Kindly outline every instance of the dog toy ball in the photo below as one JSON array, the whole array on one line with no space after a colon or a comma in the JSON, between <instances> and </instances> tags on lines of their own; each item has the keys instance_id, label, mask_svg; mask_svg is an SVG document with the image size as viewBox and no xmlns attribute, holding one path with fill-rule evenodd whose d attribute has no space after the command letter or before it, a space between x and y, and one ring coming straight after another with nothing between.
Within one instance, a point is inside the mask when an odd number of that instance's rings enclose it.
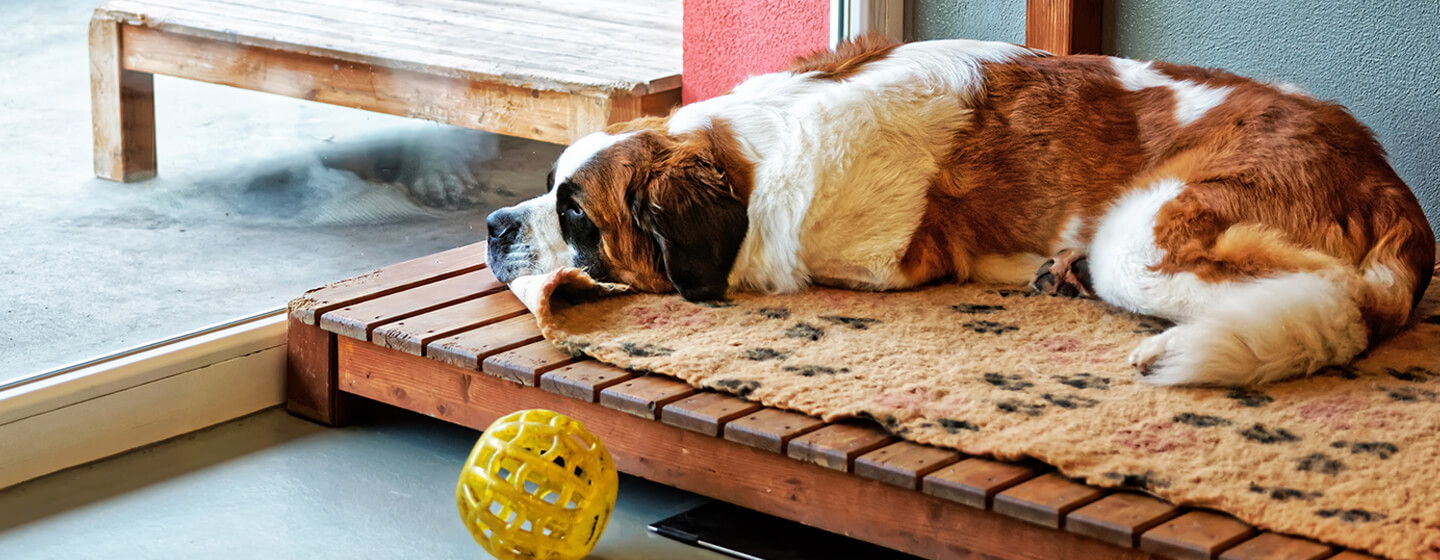
<instances>
[{"instance_id":1,"label":"dog toy ball","mask_svg":"<svg viewBox=\"0 0 1440 560\"><path fill-rule=\"evenodd\" d=\"M601 442L578 421L549 410L525 410L502 417L487 428L474 447L458 480L457 501L461 518L477 543L499 560L528 559L577 560L588 554L598 541L613 510L618 490L618 474L611 456Z\"/></svg>"}]
</instances>

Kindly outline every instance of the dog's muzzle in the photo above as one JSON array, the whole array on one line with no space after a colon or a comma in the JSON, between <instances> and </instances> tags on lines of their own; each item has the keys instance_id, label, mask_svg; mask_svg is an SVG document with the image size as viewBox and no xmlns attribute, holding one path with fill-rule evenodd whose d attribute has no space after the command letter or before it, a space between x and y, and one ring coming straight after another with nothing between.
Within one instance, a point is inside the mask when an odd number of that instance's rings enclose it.
<instances>
[{"instance_id":1,"label":"dog's muzzle","mask_svg":"<svg viewBox=\"0 0 1440 560\"><path fill-rule=\"evenodd\" d=\"M494 211L487 217L488 243L487 261L495 276L503 282L508 283L521 276L548 273L565 266L571 266L574 257L573 252L563 240L555 210L553 196L543 196L514 206Z\"/></svg>"}]
</instances>

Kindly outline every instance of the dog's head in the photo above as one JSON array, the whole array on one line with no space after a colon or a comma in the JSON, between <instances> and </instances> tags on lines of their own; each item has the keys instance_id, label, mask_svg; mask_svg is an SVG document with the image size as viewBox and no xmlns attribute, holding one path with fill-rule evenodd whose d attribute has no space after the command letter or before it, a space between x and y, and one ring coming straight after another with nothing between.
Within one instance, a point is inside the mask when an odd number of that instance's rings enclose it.
<instances>
[{"instance_id":1,"label":"dog's head","mask_svg":"<svg viewBox=\"0 0 1440 560\"><path fill-rule=\"evenodd\" d=\"M545 195L492 213L487 220L489 235L489 264L498 278L506 283L520 276L547 273L566 266L582 268L597 280L628 284L643 292L677 292L691 301L724 299L729 275L748 227L747 208L754 167L741 155L736 142L722 123L677 135L666 133L660 120L649 120L584 137L567 148L557 160Z\"/></svg>"}]
</instances>

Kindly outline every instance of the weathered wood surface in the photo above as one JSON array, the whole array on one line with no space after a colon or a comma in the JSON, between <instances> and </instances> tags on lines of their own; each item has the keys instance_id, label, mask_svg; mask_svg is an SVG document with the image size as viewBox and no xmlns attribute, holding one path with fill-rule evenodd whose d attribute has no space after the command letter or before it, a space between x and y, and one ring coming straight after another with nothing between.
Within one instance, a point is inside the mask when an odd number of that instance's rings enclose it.
<instances>
[{"instance_id":1,"label":"weathered wood surface","mask_svg":"<svg viewBox=\"0 0 1440 560\"><path fill-rule=\"evenodd\" d=\"M966 557L1097 560L1151 558L1150 554L956 505L941 499L834 470L807 465L780 454L671 426L541 389L498 380L434 360L422 358L346 337L339 337L339 363L344 391L480 429L503 415L520 408L546 408L579 419L605 443L623 472L930 559ZM542 385L561 370L542 375Z\"/></svg>"},{"instance_id":2,"label":"weathered wood surface","mask_svg":"<svg viewBox=\"0 0 1440 560\"><path fill-rule=\"evenodd\" d=\"M125 182L143 180L156 175L156 157L153 76L147 73L128 70L123 67L121 44L121 26L113 20L97 19L90 23L89 33L94 169L96 176L106 179Z\"/></svg>"},{"instance_id":3,"label":"weathered wood surface","mask_svg":"<svg viewBox=\"0 0 1440 560\"><path fill-rule=\"evenodd\" d=\"M1194 511L1165 522L1141 536L1140 549L1178 560L1208 560L1216 558L1218 554L1255 535L1255 529L1228 516L1204 511Z\"/></svg>"},{"instance_id":4,"label":"weathered wood surface","mask_svg":"<svg viewBox=\"0 0 1440 560\"><path fill-rule=\"evenodd\" d=\"M697 390L675 379L635 373L572 355L541 339L530 315L509 316L514 296L505 290L469 299L435 287L484 269L466 269L452 260L440 267L407 262L396 267L429 279L406 278L392 267L370 275L368 282L351 282L310 293L303 308L315 309L319 302L352 298L406 318L380 323L369 341L319 330L292 314L298 362L314 372L334 371L333 385L344 391L479 428L502 415L524 408L549 408L581 419L608 444L622 471L924 556L947 557L982 554L998 558L1122 558L1159 556L1177 558L1309 558L1332 548L1301 539L1265 534L1227 516L1205 511L1185 511L1158 499L1127 492L1111 493L1066 479L1040 463L1004 463L895 439L872 423L828 423L802 414L763 407L726 394ZM319 315L318 324L358 333L364 331L326 318L329 313L350 314L359 303L343 304ZM292 405L303 409L304 402L325 402L323 384L308 383ZM405 293L426 291L458 299L440 306ZM423 357L396 341L423 340ZM409 313L392 301L408 301L425 313Z\"/></svg>"},{"instance_id":5,"label":"weathered wood surface","mask_svg":"<svg viewBox=\"0 0 1440 560\"><path fill-rule=\"evenodd\" d=\"M922 479L927 475L943 467L958 461L961 457L958 452L904 441L900 441L880 448L860 456L855 460L854 473L859 476L914 490L919 489Z\"/></svg>"},{"instance_id":6,"label":"weathered wood surface","mask_svg":"<svg viewBox=\"0 0 1440 560\"><path fill-rule=\"evenodd\" d=\"M1163 522L1177 516L1180 509L1167 502L1148 496L1126 492L1121 492L1104 497L1073 512L1066 519L1066 530L1125 546L1138 546L1140 535Z\"/></svg>"},{"instance_id":7,"label":"weathered wood surface","mask_svg":"<svg viewBox=\"0 0 1440 560\"><path fill-rule=\"evenodd\" d=\"M1001 462L978 458L969 458L936 471L923 479L922 490L926 493L981 509L989 509L996 494L1017 484L1038 476L1042 471L1028 465Z\"/></svg>"},{"instance_id":8,"label":"weathered wood surface","mask_svg":"<svg viewBox=\"0 0 1440 560\"><path fill-rule=\"evenodd\" d=\"M867 424L835 423L826 426L792 440L789 445L788 455L792 458L841 471L852 471L855 458L895 442L895 438L875 425Z\"/></svg>"},{"instance_id":9,"label":"weathered wood surface","mask_svg":"<svg viewBox=\"0 0 1440 560\"><path fill-rule=\"evenodd\" d=\"M302 3L277 0L117 0L104 5L96 16L141 28L347 63L540 91L608 95L619 93L640 96L678 88L681 66L681 1L675 0L632 2L624 0L551 1L479 0L310 0Z\"/></svg>"},{"instance_id":10,"label":"weathered wood surface","mask_svg":"<svg viewBox=\"0 0 1440 560\"><path fill-rule=\"evenodd\" d=\"M339 308L448 278L457 275L485 268L486 244L482 242L457 248L392 265L352 278L340 281L308 291L289 303L290 314L308 325L315 325L320 315Z\"/></svg>"},{"instance_id":11,"label":"weathered wood surface","mask_svg":"<svg viewBox=\"0 0 1440 560\"><path fill-rule=\"evenodd\" d=\"M1074 510L1103 496L1104 492L1096 488L1070 480L1056 473L1049 473L1019 484L998 494L994 499L993 508L996 512L1053 528L1062 528L1066 517Z\"/></svg>"},{"instance_id":12,"label":"weathered wood surface","mask_svg":"<svg viewBox=\"0 0 1440 560\"><path fill-rule=\"evenodd\" d=\"M714 392L702 392L688 397L663 408L661 412L661 422L714 437L723 435L724 426L731 421L761 409L760 405L741 400L729 394Z\"/></svg>"}]
</instances>

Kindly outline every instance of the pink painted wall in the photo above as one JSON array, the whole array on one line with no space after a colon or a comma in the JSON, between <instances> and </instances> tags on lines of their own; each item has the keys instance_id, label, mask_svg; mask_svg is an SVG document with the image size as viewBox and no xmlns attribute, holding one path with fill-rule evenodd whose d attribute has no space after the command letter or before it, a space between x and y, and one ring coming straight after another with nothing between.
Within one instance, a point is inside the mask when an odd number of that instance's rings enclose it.
<instances>
[{"instance_id":1,"label":"pink painted wall","mask_svg":"<svg viewBox=\"0 0 1440 560\"><path fill-rule=\"evenodd\" d=\"M830 0L684 0L684 21L683 102L688 103L706 99L724 93L748 76L783 69L794 56L809 53L828 46Z\"/></svg>"}]
</instances>

